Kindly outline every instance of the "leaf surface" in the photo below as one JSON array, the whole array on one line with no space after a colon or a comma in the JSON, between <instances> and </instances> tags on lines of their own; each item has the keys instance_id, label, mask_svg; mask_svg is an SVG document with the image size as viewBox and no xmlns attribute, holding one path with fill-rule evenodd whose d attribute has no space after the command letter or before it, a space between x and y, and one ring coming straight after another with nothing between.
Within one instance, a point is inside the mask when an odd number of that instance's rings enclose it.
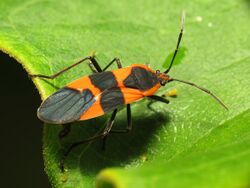
<instances>
[{"instance_id":1,"label":"leaf surface","mask_svg":"<svg viewBox=\"0 0 250 188\"><path fill-rule=\"evenodd\" d=\"M186 11L185 33L182 44L182 53L170 73L172 77L194 82L212 91L222 99L229 106L229 111L225 111L213 99L194 88L178 83L171 83L159 91L159 95L172 88L176 88L178 92L177 98L170 98L170 105L158 103L152 105L153 110L148 108L148 101L144 100L132 105L133 119L133 130L128 135L109 135L107 142L107 151L102 151L100 141L85 145L74 150L66 160L67 173L61 173L58 165L63 152L72 142L84 139L102 130L110 115L74 124L72 131L66 139L60 142L57 136L62 127L54 125L45 125L43 142L44 148L45 169L54 187L93 187L96 183L100 187L241 187L250 187L250 153L249 146L250 130L249 126L250 118L250 102L249 98L250 72L250 5L249 1L220 1L210 0L185 2L180 0L176 1L165 1L161 0L151 1L111 1L107 2L99 0L89 1L60 1L56 0L42 1L27 0L17 1L4 0L0 4L0 49L6 52L17 59L30 74L40 74L51 75L96 50L99 63L103 68L113 57L119 57L125 66L135 63L150 63L151 68L163 70L168 66L165 61L174 49L180 28L180 18L182 10ZM73 80L91 72L85 63L52 81L47 81L37 78L33 80L43 99ZM123 108L119 113L115 123L115 127L124 127L126 123L126 112Z\"/></svg>"}]
</instances>

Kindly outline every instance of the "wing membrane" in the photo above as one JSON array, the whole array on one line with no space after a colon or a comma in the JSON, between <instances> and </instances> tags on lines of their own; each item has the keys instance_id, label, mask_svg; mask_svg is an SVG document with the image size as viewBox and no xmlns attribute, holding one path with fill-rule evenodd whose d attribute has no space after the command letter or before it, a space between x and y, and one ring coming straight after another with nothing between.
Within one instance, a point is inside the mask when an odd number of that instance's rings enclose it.
<instances>
[{"instance_id":1,"label":"wing membrane","mask_svg":"<svg viewBox=\"0 0 250 188\"><path fill-rule=\"evenodd\" d=\"M38 114L39 119L40 119L45 122L49 123L58 124L63 124L73 122L79 120L82 114L91 107L91 106L95 101L94 97L90 90L86 89L81 92L77 90L71 89L66 87L59 90L52 95L44 101L38 110L37 114Z\"/></svg>"}]
</instances>

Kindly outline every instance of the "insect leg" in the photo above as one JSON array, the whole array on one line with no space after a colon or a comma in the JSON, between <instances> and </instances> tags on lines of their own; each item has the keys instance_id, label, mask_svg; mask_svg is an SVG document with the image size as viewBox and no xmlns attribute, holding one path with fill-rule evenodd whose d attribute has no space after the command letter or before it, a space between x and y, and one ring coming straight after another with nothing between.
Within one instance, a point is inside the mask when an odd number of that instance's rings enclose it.
<instances>
[{"instance_id":1,"label":"insect leg","mask_svg":"<svg viewBox=\"0 0 250 188\"><path fill-rule=\"evenodd\" d=\"M154 95L150 96L148 96L148 98L161 102L168 104L170 101L167 99L160 96Z\"/></svg>"},{"instance_id":2,"label":"insect leg","mask_svg":"<svg viewBox=\"0 0 250 188\"><path fill-rule=\"evenodd\" d=\"M84 58L69 66L54 74L50 76L39 74L30 75L30 77L36 77L49 79L53 79L59 76L65 72L87 60L89 60L93 65L98 72L102 72L102 70L96 60L93 56L88 56ZM92 71L94 70L91 67Z\"/></svg>"},{"instance_id":3,"label":"insect leg","mask_svg":"<svg viewBox=\"0 0 250 188\"><path fill-rule=\"evenodd\" d=\"M93 73L97 73L98 72L96 68L95 67L91 61L88 65L91 70Z\"/></svg>"},{"instance_id":4,"label":"insect leg","mask_svg":"<svg viewBox=\"0 0 250 188\"><path fill-rule=\"evenodd\" d=\"M122 66L121 62L119 58L115 58L102 70L104 71L110 67L114 62L116 62L117 66L119 69L123 67ZM103 144L102 147L104 151L105 149L107 137L109 135L106 135L103 139Z\"/></svg>"},{"instance_id":5,"label":"insect leg","mask_svg":"<svg viewBox=\"0 0 250 188\"><path fill-rule=\"evenodd\" d=\"M119 58L115 58L102 70L104 71L108 68L115 62L116 62L118 68L122 68L122 66L121 62Z\"/></svg>"},{"instance_id":6,"label":"insect leg","mask_svg":"<svg viewBox=\"0 0 250 188\"><path fill-rule=\"evenodd\" d=\"M131 113L131 109L130 104L127 104L127 127L125 129L115 130L113 129L109 132L114 133L126 133L132 130L132 120L131 116L132 118Z\"/></svg>"},{"instance_id":7,"label":"insect leg","mask_svg":"<svg viewBox=\"0 0 250 188\"><path fill-rule=\"evenodd\" d=\"M169 100L160 96L152 95L153 96L149 96L147 97L153 100L150 100L150 101L147 106L149 109L155 112L157 112L150 106L153 106L151 105L157 101L162 102L168 104L169 102Z\"/></svg>"},{"instance_id":8,"label":"insect leg","mask_svg":"<svg viewBox=\"0 0 250 188\"><path fill-rule=\"evenodd\" d=\"M117 113L117 109L115 110L114 110L109 121L108 122L103 132L102 133L89 138L78 142L76 142L72 144L71 145L66 151L63 156L60 162L60 168L62 171L63 172L65 171L64 164L65 160L69 154L72 150L73 149L78 146L95 140L101 138L102 138L109 134L110 130L111 130L114 123L115 118Z\"/></svg>"},{"instance_id":9,"label":"insect leg","mask_svg":"<svg viewBox=\"0 0 250 188\"><path fill-rule=\"evenodd\" d=\"M63 129L59 132L58 136L60 140L64 138L64 137L68 135L71 130L71 124L63 124L62 127Z\"/></svg>"},{"instance_id":10,"label":"insect leg","mask_svg":"<svg viewBox=\"0 0 250 188\"><path fill-rule=\"evenodd\" d=\"M131 113L131 109L130 104L127 104L127 127L124 129L118 129L120 130L114 129L110 130L110 133L127 133L131 131L132 129L132 122ZM103 150L105 150L106 143L107 137L109 135L106 135L103 139Z\"/></svg>"},{"instance_id":11,"label":"insect leg","mask_svg":"<svg viewBox=\"0 0 250 188\"><path fill-rule=\"evenodd\" d=\"M127 133L132 130L132 120L131 109L130 104L127 104L127 127L124 129L117 130L113 129L109 132L111 133Z\"/></svg>"}]
</instances>

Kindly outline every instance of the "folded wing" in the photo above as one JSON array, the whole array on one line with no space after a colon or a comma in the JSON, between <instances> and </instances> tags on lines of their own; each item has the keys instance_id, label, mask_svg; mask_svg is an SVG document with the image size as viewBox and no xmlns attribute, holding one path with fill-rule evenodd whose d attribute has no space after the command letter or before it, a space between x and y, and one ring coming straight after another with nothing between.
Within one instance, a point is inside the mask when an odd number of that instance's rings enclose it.
<instances>
[{"instance_id":1,"label":"folded wing","mask_svg":"<svg viewBox=\"0 0 250 188\"><path fill-rule=\"evenodd\" d=\"M81 115L89 109L95 101L94 97L90 90L89 89L85 89L82 91L80 91L65 87L59 90L49 97L42 103L37 112L38 118L47 123L59 124L63 124L67 123L74 122L80 119Z\"/></svg>"}]
</instances>

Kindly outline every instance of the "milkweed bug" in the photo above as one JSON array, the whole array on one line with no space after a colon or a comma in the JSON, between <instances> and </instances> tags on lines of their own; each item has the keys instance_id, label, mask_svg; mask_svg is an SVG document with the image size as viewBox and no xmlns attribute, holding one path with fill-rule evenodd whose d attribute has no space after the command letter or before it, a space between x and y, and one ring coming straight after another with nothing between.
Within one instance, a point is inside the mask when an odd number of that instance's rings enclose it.
<instances>
[{"instance_id":1,"label":"milkweed bug","mask_svg":"<svg viewBox=\"0 0 250 188\"><path fill-rule=\"evenodd\" d=\"M168 75L178 51L182 37L184 28L184 16L183 14L181 28L174 53L168 69L163 72L158 70L154 71L147 66L142 64L133 64L130 66L123 68L119 58L114 58L106 67L102 69L97 62L94 55L89 56L56 73L51 76L40 75L40 74L30 76L48 79L53 79L64 73L70 69L80 64L80 63L88 61L93 74L86 76L84 76L70 83L53 94L43 101L37 112L38 118L47 123L58 124L68 124L77 121L91 119L105 114L112 111L111 117L102 133L71 145L65 153L61 161L61 169L64 170L64 160L73 148L81 144L92 141L98 138L103 138L104 140L109 133L124 133L129 132L132 128L131 111L130 104L145 97L165 103L170 103L166 98L160 96L154 95L159 88L170 82L175 81L190 85L197 88L211 96L225 108L228 109L221 100L208 90L193 83L173 78ZM117 108L125 104L127 108L127 126L125 129L117 130L112 129L117 112ZM117 64L118 69L111 71L106 71L113 63ZM66 135L69 130L69 126L65 126L67 127L61 132L61 136Z\"/></svg>"}]
</instances>

